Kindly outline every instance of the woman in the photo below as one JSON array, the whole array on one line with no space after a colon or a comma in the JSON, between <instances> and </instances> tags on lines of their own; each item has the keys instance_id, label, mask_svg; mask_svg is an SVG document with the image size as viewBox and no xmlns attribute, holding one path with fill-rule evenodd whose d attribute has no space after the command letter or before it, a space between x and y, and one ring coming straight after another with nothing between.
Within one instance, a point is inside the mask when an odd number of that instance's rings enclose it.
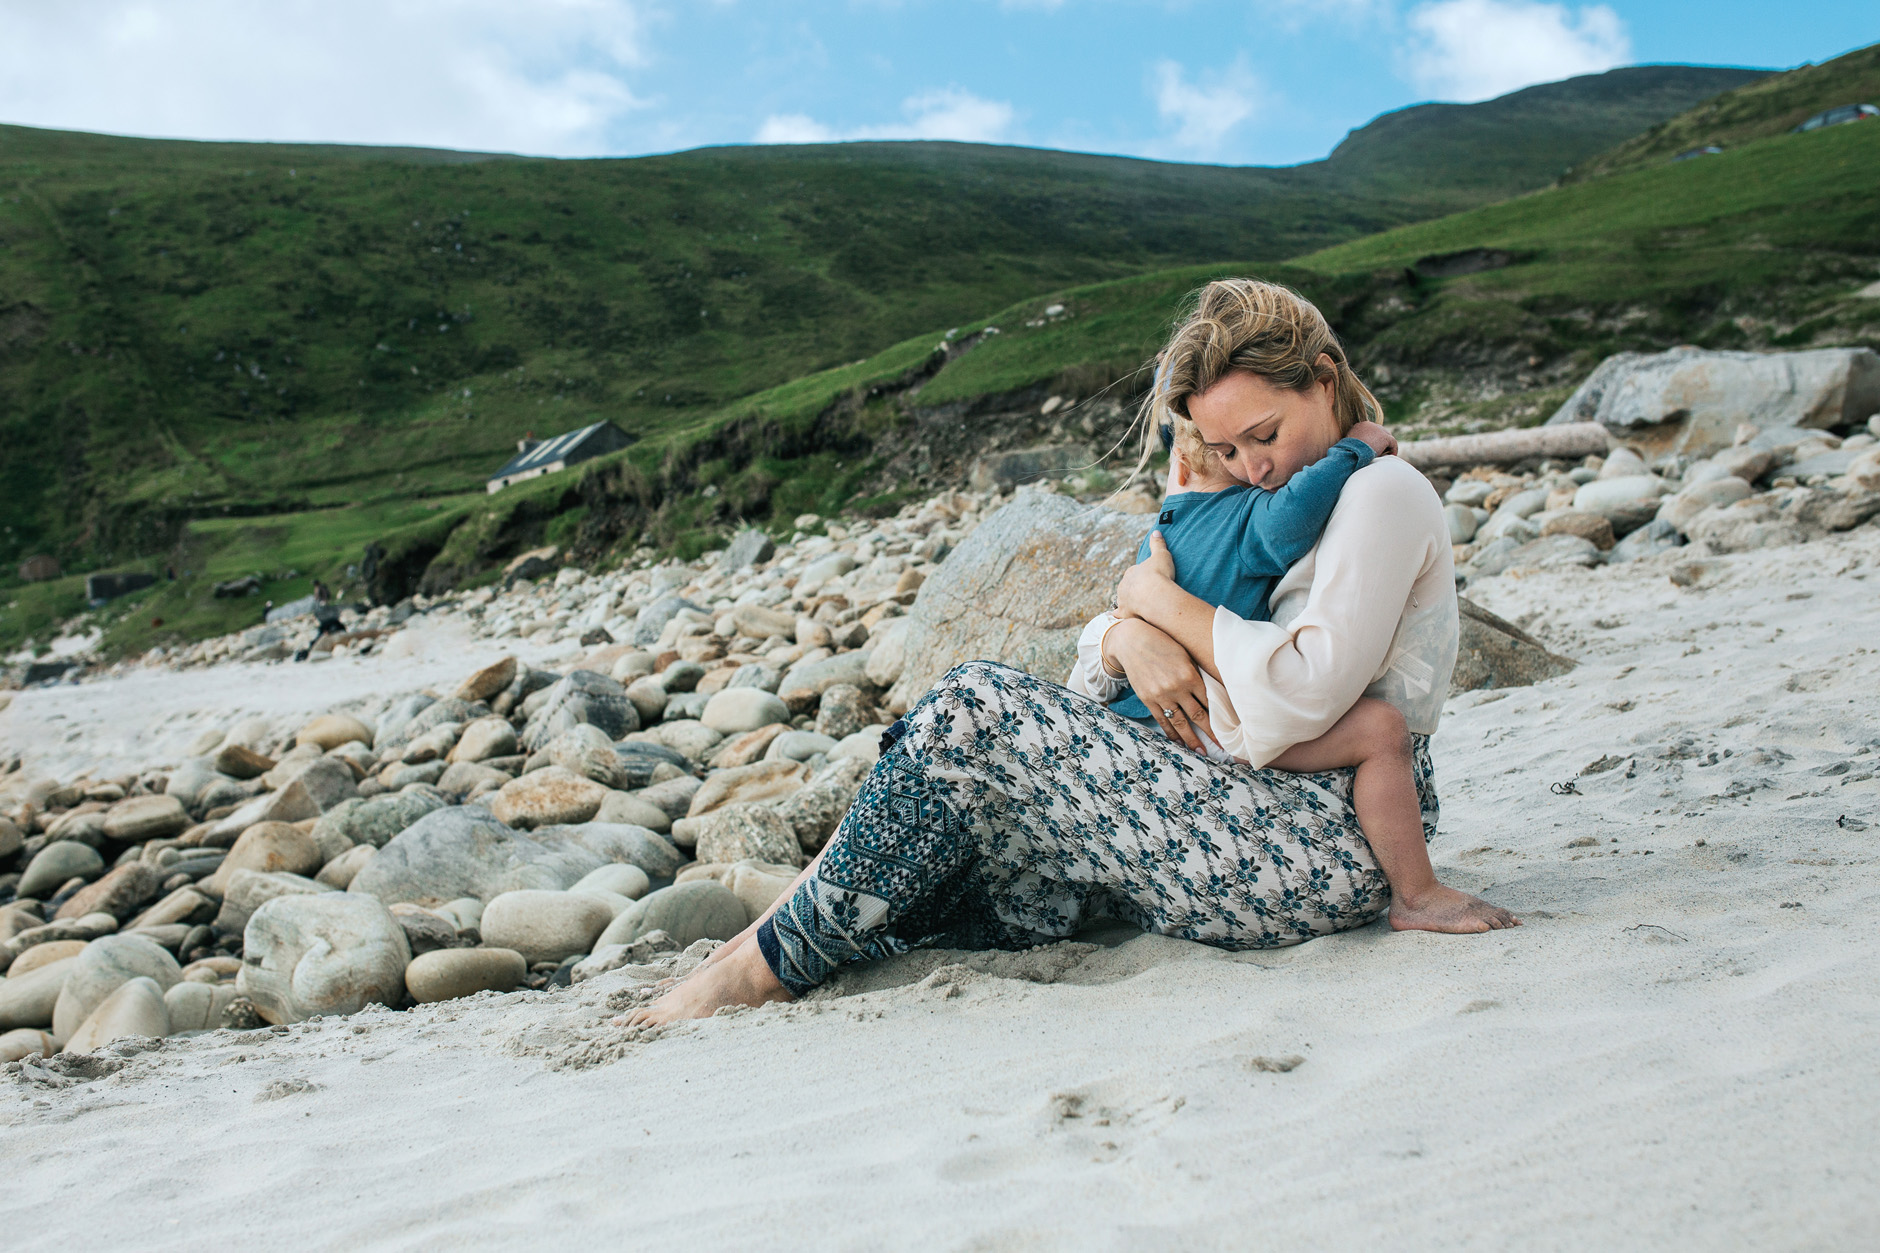
<instances>
[{"instance_id":1,"label":"woman","mask_svg":"<svg viewBox=\"0 0 1880 1253\"><path fill-rule=\"evenodd\" d=\"M1149 930L1233 949L1285 945L1370 923L1389 906L1388 889L1352 812L1350 770L1300 776L1202 756L1197 728L1210 731L1209 679L1226 690L1246 741L1264 739L1279 750L1321 735L1364 693L1396 704L1412 732L1427 839L1438 821L1428 753L1456 655L1457 611L1449 542L1436 495L1418 473L1389 456L1352 475L1316 549L1291 569L1273 594L1274 622L1252 623L1189 598L1153 560L1129 572L1140 618L1101 616L1085 629L1068 689L988 661L957 666L906 717L907 734L878 762L831 842L771 911L658 1001L626 1019L637 1024L705 1016L726 1005L794 999L845 963L929 944L966 948L1019 948L1068 936L1091 917L1119 917ZM1151 400L1151 432L1167 409L1189 419L1242 482L1272 488L1319 458L1362 416L1383 416L1315 307L1287 290L1249 279L1211 283L1167 348L1167 381ZM1159 723L1159 733L1103 708L1127 680Z\"/></svg>"}]
</instances>

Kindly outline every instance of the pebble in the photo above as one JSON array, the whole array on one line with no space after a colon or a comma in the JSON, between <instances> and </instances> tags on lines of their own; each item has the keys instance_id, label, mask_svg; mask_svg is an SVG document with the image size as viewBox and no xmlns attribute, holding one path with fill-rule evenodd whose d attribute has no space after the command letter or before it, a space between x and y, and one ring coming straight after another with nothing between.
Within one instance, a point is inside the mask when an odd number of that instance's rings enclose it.
<instances>
[{"instance_id":1,"label":"pebble","mask_svg":"<svg viewBox=\"0 0 1880 1253\"><path fill-rule=\"evenodd\" d=\"M317 747L322 753L346 742L357 741L372 747L374 736L373 729L355 717L338 713L330 713L314 719L301 728L295 738L296 745Z\"/></svg>"},{"instance_id":2,"label":"pebble","mask_svg":"<svg viewBox=\"0 0 1880 1253\"><path fill-rule=\"evenodd\" d=\"M233 983L205 982L189 979L186 974L184 979L167 990L163 996L171 1033L211 1030L219 1026L224 1012L235 998L237 991Z\"/></svg>"},{"instance_id":3,"label":"pebble","mask_svg":"<svg viewBox=\"0 0 1880 1253\"><path fill-rule=\"evenodd\" d=\"M51 1057L58 1049L58 1045L52 1036L42 1030L31 1028L19 1028L0 1033L0 1064L32 1057Z\"/></svg>"},{"instance_id":4,"label":"pebble","mask_svg":"<svg viewBox=\"0 0 1880 1253\"><path fill-rule=\"evenodd\" d=\"M104 819L104 834L110 838L125 843L138 843L180 834L190 825L189 815L180 801L168 795L132 797L118 802L106 812Z\"/></svg>"},{"instance_id":5,"label":"pebble","mask_svg":"<svg viewBox=\"0 0 1880 1253\"><path fill-rule=\"evenodd\" d=\"M729 863L748 860L800 866L805 859L793 824L776 810L765 806L740 804L720 809L697 821L693 829L698 861L705 863Z\"/></svg>"},{"instance_id":6,"label":"pebble","mask_svg":"<svg viewBox=\"0 0 1880 1253\"><path fill-rule=\"evenodd\" d=\"M605 823L622 823L644 827L663 834L670 830L672 820L665 810L636 793L615 791L608 794L593 817L593 821Z\"/></svg>"},{"instance_id":7,"label":"pebble","mask_svg":"<svg viewBox=\"0 0 1880 1253\"><path fill-rule=\"evenodd\" d=\"M685 815L695 818L729 804L750 803L780 798L794 792L808 779L808 769L803 763L788 761L761 761L751 765L715 772L695 790Z\"/></svg>"},{"instance_id":8,"label":"pebble","mask_svg":"<svg viewBox=\"0 0 1880 1253\"><path fill-rule=\"evenodd\" d=\"M28 950L12 963L6 973L9 980L18 979L36 970L77 955L83 951L90 941L75 940L57 940L38 945Z\"/></svg>"},{"instance_id":9,"label":"pebble","mask_svg":"<svg viewBox=\"0 0 1880 1253\"><path fill-rule=\"evenodd\" d=\"M465 997L484 991L506 993L520 987L527 975L528 963L521 953L500 947L485 947L472 949L446 949L425 953L415 957L405 971L405 982L414 1002L428 1003Z\"/></svg>"},{"instance_id":10,"label":"pebble","mask_svg":"<svg viewBox=\"0 0 1880 1253\"><path fill-rule=\"evenodd\" d=\"M465 725L457 741L448 754L449 762L482 762L494 757L511 755L517 751L518 739L516 730L507 719L493 716L474 720Z\"/></svg>"},{"instance_id":11,"label":"pebble","mask_svg":"<svg viewBox=\"0 0 1880 1253\"><path fill-rule=\"evenodd\" d=\"M15 889L17 896L44 899L72 877L93 878L103 872L104 861L97 851L88 845L72 841L55 840L47 845L34 856Z\"/></svg>"},{"instance_id":12,"label":"pebble","mask_svg":"<svg viewBox=\"0 0 1880 1253\"><path fill-rule=\"evenodd\" d=\"M575 892L591 890L605 891L634 901L644 895L651 889L651 881L645 870L638 866L625 863L612 863L591 872L573 885L569 890Z\"/></svg>"},{"instance_id":13,"label":"pebble","mask_svg":"<svg viewBox=\"0 0 1880 1253\"><path fill-rule=\"evenodd\" d=\"M768 761L806 761L819 754L825 755L835 747L839 741L826 733L805 730L786 732L776 737L770 744L763 760Z\"/></svg>"},{"instance_id":14,"label":"pebble","mask_svg":"<svg viewBox=\"0 0 1880 1253\"><path fill-rule=\"evenodd\" d=\"M48 1028L52 1026L55 1008L67 980L76 968L77 957L69 956L22 974L12 974L0 984L0 1030L25 1027Z\"/></svg>"}]
</instances>

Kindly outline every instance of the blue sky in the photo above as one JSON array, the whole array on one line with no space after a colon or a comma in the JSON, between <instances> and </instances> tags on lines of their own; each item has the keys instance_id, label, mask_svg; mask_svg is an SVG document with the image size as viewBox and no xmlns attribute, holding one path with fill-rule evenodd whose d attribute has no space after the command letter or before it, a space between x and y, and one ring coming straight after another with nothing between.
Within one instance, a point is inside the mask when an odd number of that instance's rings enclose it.
<instances>
[{"instance_id":1,"label":"blue sky","mask_svg":"<svg viewBox=\"0 0 1880 1253\"><path fill-rule=\"evenodd\" d=\"M1288 163L1322 157L1347 131L1381 112L1429 99L1479 100L1526 85L1627 64L1664 61L1783 67L1828 58L1880 38L1880 9L1841 0L1795 5L1716 0L1703 4L1629 0L1585 4L1511 0L572 0L0 0L0 121L173 137L415 144L558 155L632 155L724 143L829 141L860 138L950 138L1223 163Z\"/></svg>"}]
</instances>

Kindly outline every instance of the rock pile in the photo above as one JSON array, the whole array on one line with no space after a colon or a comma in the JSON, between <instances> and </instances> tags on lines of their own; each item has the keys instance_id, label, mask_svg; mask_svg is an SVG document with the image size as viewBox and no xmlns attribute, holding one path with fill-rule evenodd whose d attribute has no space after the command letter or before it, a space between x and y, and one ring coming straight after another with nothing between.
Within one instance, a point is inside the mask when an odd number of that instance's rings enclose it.
<instances>
[{"instance_id":1,"label":"rock pile","mask_svg":"<svg viewBox=\"0 0 1880 1253\"><path fill-rule=\"evenodd\" d=\"M839 525L783 545L752 531L695 564L669 564L595 577L572 568L418 610L463 618L484 638L584 642L589 650L555 673L505 655L449 688L396 698L375 719L336 709L286 733L252 718L201 737L186 759L122 778L52 781L16 769L0 783L0 1050L8 1059L61 1047L95 1049L122 1037L270 1023L575 980L697 939L729 939L772 902L834 830L877 753L901 667L894 649L921 584L998 498L949 494L851 534ZM167 661L178 666L257 657L251 632ZM381 647L382 633L342 638L323 653Z\"/></svg>"},{"instance_id":2,"label":"rock pile","mask_svg":"<svg viewBox=\"0 0 1880 1253\"><path fill-rule=\"evenodd\" d=\"M1624 444L1571 466L1545 460L1526 473L1495 465L1431 471L1442 490L1459 576L1466 580L1519 569L1629 561L1689 544L1710 555L1797 543L1855 526L1880 513L1880 414L1846 437L1821 429L1740 424L1729 446L1700 459L1669 452L1649 461L1642 449Z\"/></svg>"}]
</instances>

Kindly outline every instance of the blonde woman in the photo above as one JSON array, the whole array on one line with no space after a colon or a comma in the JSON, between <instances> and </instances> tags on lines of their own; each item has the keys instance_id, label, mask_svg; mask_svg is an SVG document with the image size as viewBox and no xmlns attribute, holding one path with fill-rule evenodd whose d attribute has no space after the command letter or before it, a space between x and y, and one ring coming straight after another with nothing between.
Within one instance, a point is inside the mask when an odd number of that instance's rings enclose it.
<instances>
[{"instance_id":1,"label":"blonde woman","mask_svg":"<svg viewBox=\"0 0 1880 1253\"><path fill-rule=\"evenodd\" d=\"M1357 824L1351 769L1301 775L1263 767L1293 745L1322 737L1363 694L1395 705L1412 735L1414 771L1427 839L1438 820L1428 749L1455 662L1458 622L1450 547L1438 500L1426 481L1399 458L1384 457L1351 475L1318 543L1273 590L1273 621L1251 622L1183 593L1169 571L1133 569L1125 581L1136 617L1101 616L1086 627L1067 687L985 660L956 667L906 715L906 734L881 758L830 843L772 910L684 981L625 1021L643 1024L709 1015L723 1005L794 999L842 965L915 947L1022 948L1066 936L1094 917L1122 918L1146 930L1233 949L1282 946L1370 923L1390 906L1389 886ZM1360 420L1381 415L1316 307L1281 286L1229 279L1207 286L1165 350L1166 383L1152 400L1151 432L1167 413L1187 420L1239 481L1272 489L1321 457ZM1155 729L1104 708L1128 683L1153 712ZM1201 752L1200 732L1231 737L1249 761L1217 761ZM1210 682L1227 697L1210 707Z\"/></svg>"}]
</instances>

